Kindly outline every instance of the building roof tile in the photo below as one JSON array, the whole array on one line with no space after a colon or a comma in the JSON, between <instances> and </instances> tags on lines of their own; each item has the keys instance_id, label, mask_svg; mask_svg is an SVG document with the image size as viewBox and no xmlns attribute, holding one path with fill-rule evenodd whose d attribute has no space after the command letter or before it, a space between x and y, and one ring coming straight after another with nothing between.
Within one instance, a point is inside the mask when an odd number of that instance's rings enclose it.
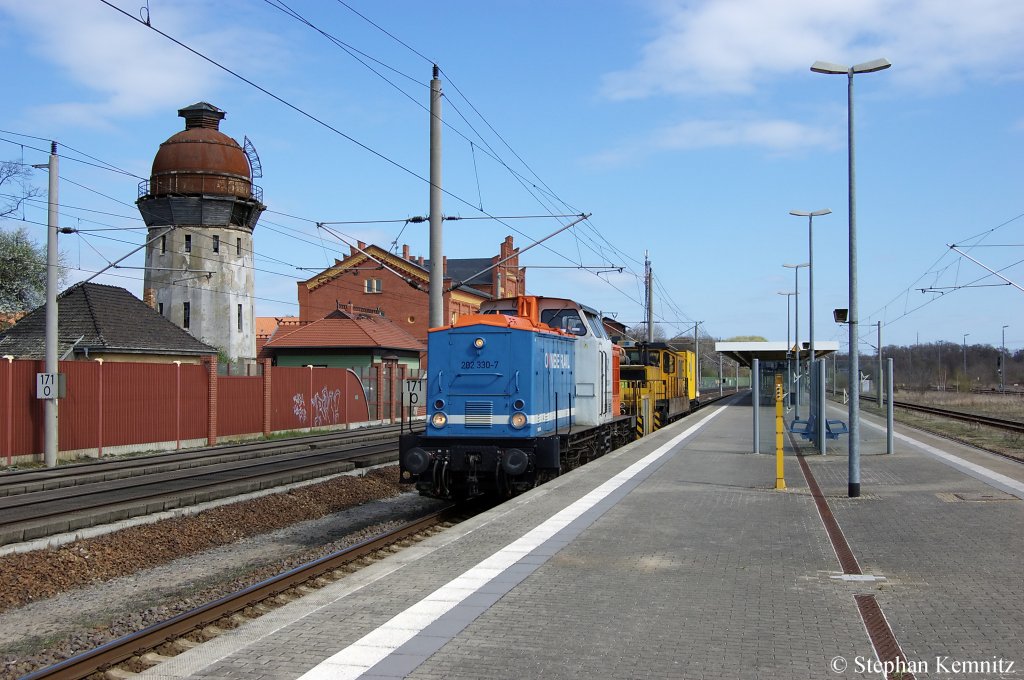
<instances>
[{"instance_id":1,"label":"building roof tile","mask_svg":"<svg viewBox=\"0 0 1024 680\"><path fill-rule=\"evenodd\" d=\"M361 314L350 315L342 311L335 311L324 318L301 326L289 332L282 326L266 344L266 348L280 349L287 348L365 348L370 347L414 351L425 351L427 347L389 320L381 316Z\"/></svg>"},{"instance_id":2,"label":"building roof tile","mask_svg":"<svg viewBox=\"0 0 1024 680\"><path fill-rule=\"evenodd\" d=\"M71 348L77 353L90 351L150 354L216 355L217 349L200 341L161 315L123 288L93 283L82 282L69 287L58 296L58 356L62 356ZM45 304L31 312L10 328L0 334L0 354L11 354L21 358L45 359Z\"/></svg>"}]
</instances>

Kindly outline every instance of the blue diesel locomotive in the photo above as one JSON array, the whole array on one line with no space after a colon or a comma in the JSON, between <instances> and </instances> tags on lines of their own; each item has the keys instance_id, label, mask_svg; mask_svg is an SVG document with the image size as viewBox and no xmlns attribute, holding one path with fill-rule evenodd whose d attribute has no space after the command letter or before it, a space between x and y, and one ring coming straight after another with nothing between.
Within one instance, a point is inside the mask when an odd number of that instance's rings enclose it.
<instances>
[{"instance_id":1,"label":"blue diesel locomotive","mask_svg":"<svg viewBox=\"0 0 1024 680\"><path fill-rule=\"evenodd\" d=\"M400 481L415 485L421 493L442 498L462 499L483 494L507 498L632 440L634 434L633 417L619 415L614 393L619 380L612 346L595 311L566 299L526 296L487 302L479 314L467 315L449 327L433 329L428 334L428 363L426 393L427 421L424 432L405 434L400 441Z\"/></svg>"}]
</instances>

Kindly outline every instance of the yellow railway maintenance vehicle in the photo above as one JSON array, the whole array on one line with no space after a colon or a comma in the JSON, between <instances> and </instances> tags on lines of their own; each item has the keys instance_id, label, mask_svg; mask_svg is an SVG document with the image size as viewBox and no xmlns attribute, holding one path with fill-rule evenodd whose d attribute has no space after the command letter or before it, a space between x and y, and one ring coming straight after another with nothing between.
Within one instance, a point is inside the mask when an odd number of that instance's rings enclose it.
<instances>
[{"instance_id":1,"label":"yellow railway maintenance vehicle","mask_svg":"<svg viewBox=\"0 0 1024 680\"><path fill-rule=\"evenodd\" d=\"M687 414L697 407L699 398L696 381L695 353L685 350L679 350L664 342L627 342L622 344L626 355L620 367L622 414L636 415L637 436L641 437Z\"/></svg>"}]
</instances>

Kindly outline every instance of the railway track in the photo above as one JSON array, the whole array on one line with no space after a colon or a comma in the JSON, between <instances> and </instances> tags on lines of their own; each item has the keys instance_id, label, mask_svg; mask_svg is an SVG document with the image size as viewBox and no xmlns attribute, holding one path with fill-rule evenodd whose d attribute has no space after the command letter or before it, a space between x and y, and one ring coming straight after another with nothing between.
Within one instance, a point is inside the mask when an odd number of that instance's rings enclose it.
<instances>
[{"instance_id":1,"label":"railway track","mask_svg":"<svg viewBox=\"0 0 1024 680\"><path fill-rule=\"evenodd\" d=\"M397 458L397 427L360 430L310 437L116 460L0 475L0 546L70 532L206 502L393 461Z\"/></svg>"},{"instance_id":2,"label":"railway track","mask_svg":"<svg viewBox=\"0 0 1024 680\"><path fill-rule=\"evenodd\" d=\"M25 676L22 680L38 680L43 679L76 680L100 674L112 668L122 667L129 672L137 672L216 636L219 632L236 627L246 620L257 617L313 589L317 589L350 573L359 562L381 559L395 551L396 547L410 545L483 509L477 505L449 506L366 541L311 562L163 622L149 627Z\"/></svg>"},{"instance_id":3,"label":"railway track","mask_svg":"<svg viewBox=\"0 0 1024 680\"><path fill-rule=\"evenodd\" d=\"M1011 432L1024 433L1024 422L968 413L896 400L893 401L894 407L902 408L913 411L935 415L970 423L984 425ZM877 402L877 398L865 395L861 395L862 400Z\"/></svg>"}]
</instances>

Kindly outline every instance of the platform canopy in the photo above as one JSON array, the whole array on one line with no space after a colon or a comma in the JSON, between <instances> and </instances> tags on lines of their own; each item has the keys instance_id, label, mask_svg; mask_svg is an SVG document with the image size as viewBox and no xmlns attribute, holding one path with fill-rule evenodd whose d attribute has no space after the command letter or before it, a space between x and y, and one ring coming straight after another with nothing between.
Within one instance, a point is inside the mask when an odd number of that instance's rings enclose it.
<instances>
[{"instance_id":1,"label":"platform canopy","mask_svg":"<svg viewBox=\"0 0 1024 680\"><path fill-rule=\"evenodd\" d=\"M797 348L795 343L787 347L786 341L768 341L764 342L715 342L715 350L747 367L751 367L755 358L762 362L769 361L785 361L789 358L795 358ZM815 341L815 357L820 359L838 351L839 343L835 341ZM802 341L800 352L800 359L806 361L809 357L810 353L807 341Z\"/></svg>"}]
</instances>

